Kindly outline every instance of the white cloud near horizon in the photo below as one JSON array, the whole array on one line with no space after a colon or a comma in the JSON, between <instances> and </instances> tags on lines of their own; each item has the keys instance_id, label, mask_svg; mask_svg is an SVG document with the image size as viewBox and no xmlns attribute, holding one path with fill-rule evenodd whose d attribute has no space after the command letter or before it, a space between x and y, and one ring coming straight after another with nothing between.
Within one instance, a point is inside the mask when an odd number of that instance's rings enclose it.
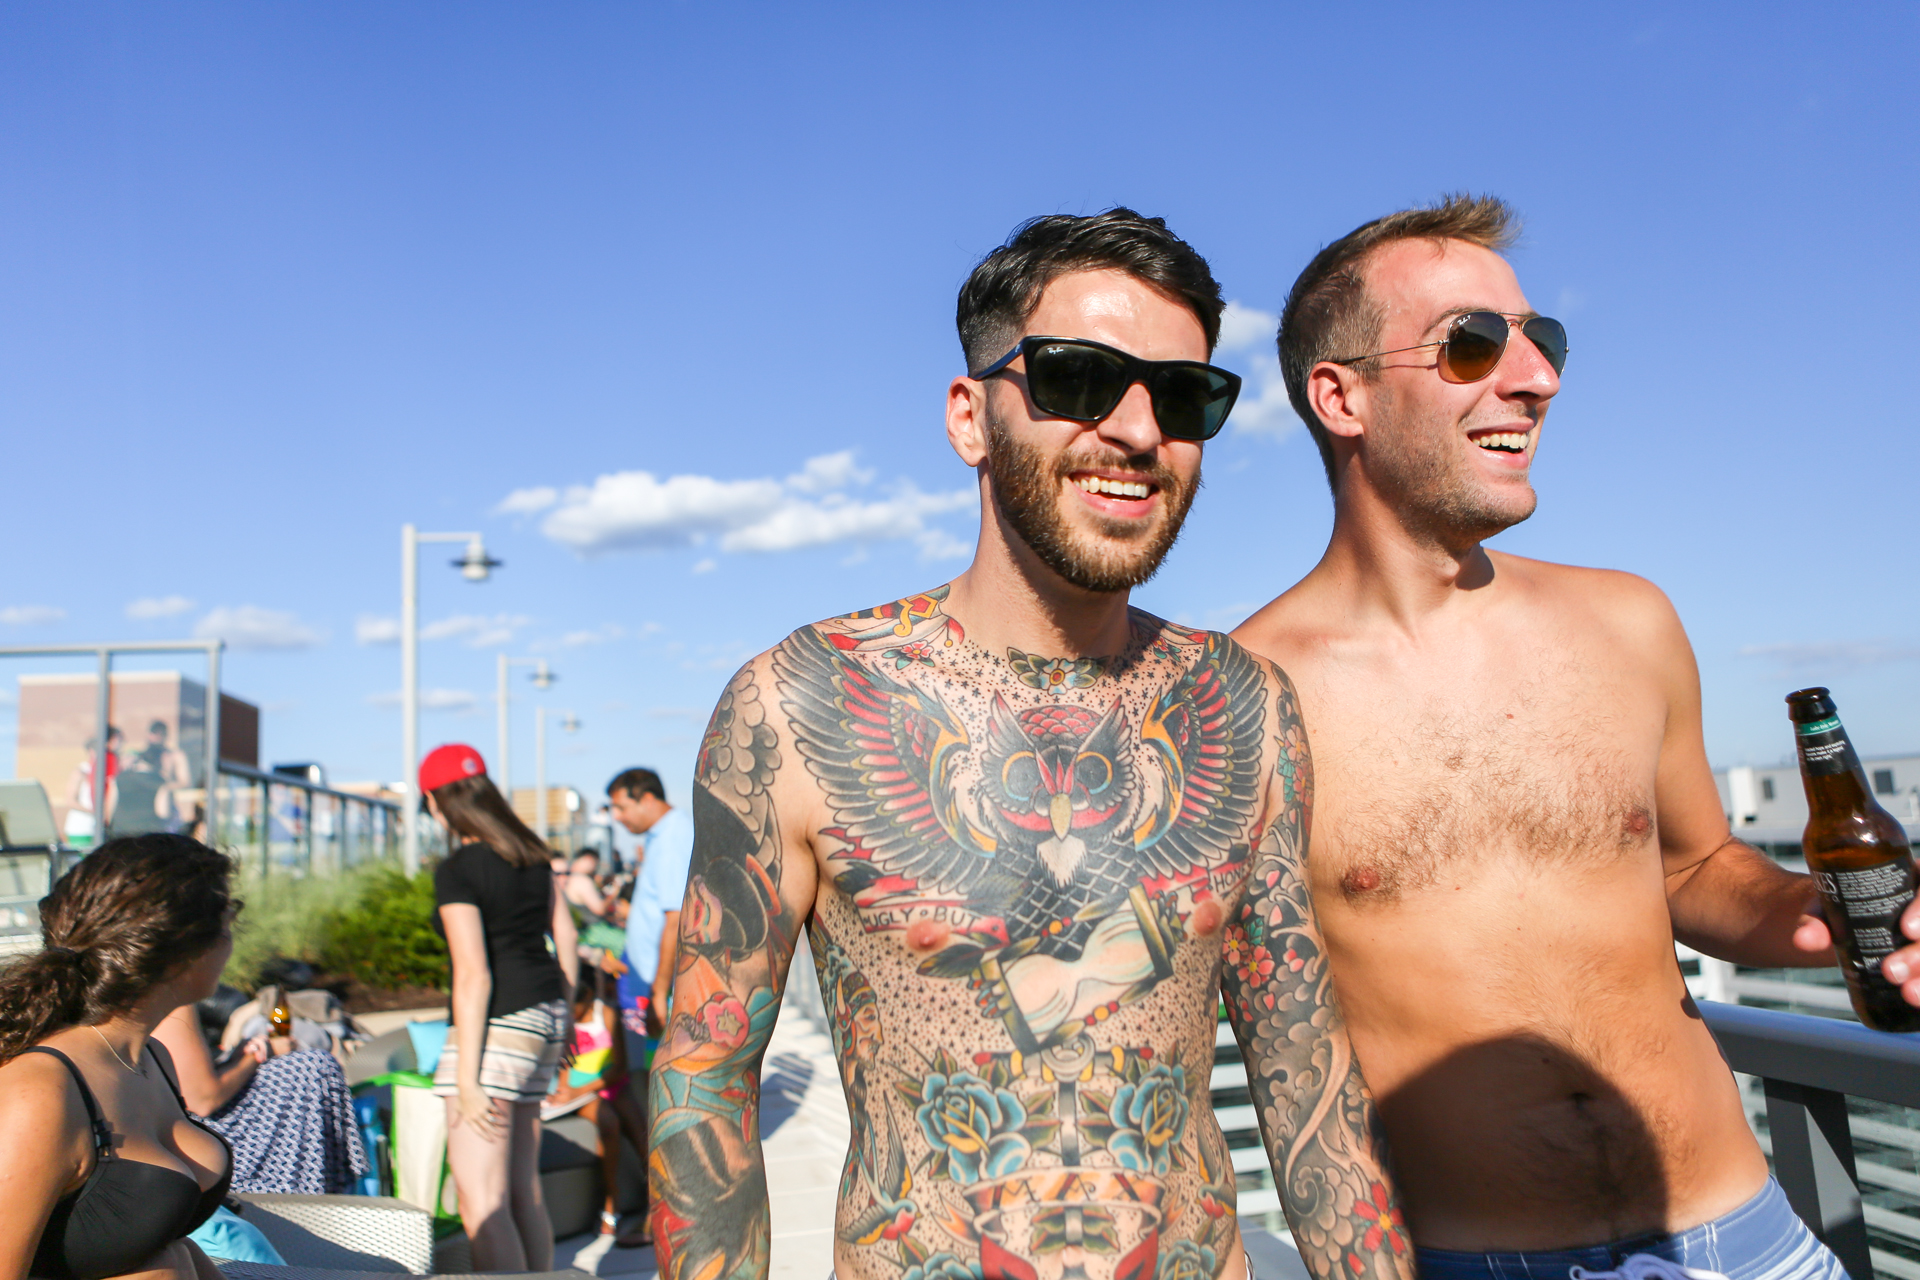
<instances>
[{"instance_id":1,"label":"white cloud near horizon","mask_svg":"<svg viewBox=\"0 0 1920 1280\"><path fill-rule=\"evenodd\" d=\"M511 643L519 629L533 621L529 616L503 613L494 615L454 615L423 625L419 630L419 638L422 642L454 638L463 639L467 646L477 648ZM400 641L400 624L392 617L362 614L355 621L355 640L362 645L394 645Z\"/></svg>"},{"instance_id":2,"label":"white cloud near horizon","mask_svg":"<svg viewBox=\"0 0 1920 1280\"><path fill-rule=\"evenodd\" d=\"M808 459L800 471L781 480L770 477L724 480L702 475L676 475L662 479L640 470L602 474L591 485L573 486L550 502L551 489L518 489L495 509L526 513L551 508L540 525L544 535L586 556L617 549L660 550L715 543L722 552L771 553L844 542L916 540L926 555L946 554L951 536L930 539L927 518L966 507L976 500L972 488L925 494L908 480L897 481L885 495L862 499L845 490L873 482L875 471L857 466L852 449Z\"/></svg>"},{"instance_id":3,"label":"white cloud near horizon","mask_svg":"<svg viewBox=\"0 0 1920 1280\"><path fill-rule=\"evenodd\" d=\"M474 693L465 690L429 688L419 690L419 706L422 711L472 711L478 704L478 698ZM366 700L370 705L381 708L398 708L401 702L401 693L396 690L369 695Z\"/></svg>"},{"instance_id":4,"label":"white cloud near horizon","mask_svg":"<svg viewBox=\"0 0 1920 1280\"><path fill-rule=\"evenodd\" d=\"M22 626L45 625L61 621L67 616L65 609L47 605L22 605L0 608L0 624L11 626Z\"/></svg>"},{"instance_id":5,"label":"white cloud near horizon","mask_svg":"<svg viewBox=\"0 0 1920 1280\"><path fill-rule=\"evenodd\" d=\"M130 602L125 608L125 617L136 620L151 620L171 617L190 612L196 604L192 599L179 595L170 595L162 597L143 597Z\"/></svg>"},{"instance_id":6,"label":"white cloud near horizon","mask_svg":"<svg viewBox=\"0 0 1920 1280\"><path fill-rule=\"evenodd\" d=\"M494 514L534 514L553 506L559 499L558 491L552 487L543 486L514 490L494 508Z\"/></svg>"},{"instance_id":7,"label":"white cloud near horizon","mask_svg":"<svg viewBox=\"0 0 1920 1280\"><path fill-rule=\"evenodd\" d=\"M1226 363L1243 374L1243 388L1228 423L1235 431L1281 439L1302 426L1288 398L1274 343L1280 318L1274 314L1236 302L1229 302L1222 316L1218 351L1243 353L1240 359Z\"/></svg>"},{"instance_id":8,"label":"white cloud near horizon","mask_svg":"<svg viewBox=\"0 0 1920 1280\"><path fill-rule=\"evenodd\" d=\"M237 650L274 651L301 650L317 646L325 640L324 632L303 622L293 612L271 609L254 605L214 607L195 625L194 635L202 639L221 639Z\"/></svg>"}]
</instances>

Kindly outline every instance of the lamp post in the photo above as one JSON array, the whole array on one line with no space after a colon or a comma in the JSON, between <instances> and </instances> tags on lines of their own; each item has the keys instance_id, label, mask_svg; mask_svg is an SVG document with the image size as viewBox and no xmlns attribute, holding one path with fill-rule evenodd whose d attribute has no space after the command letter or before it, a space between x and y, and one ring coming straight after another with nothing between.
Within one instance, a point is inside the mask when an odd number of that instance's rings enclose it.
<instances>
[{"instance_id":1,"label":"lamp post","mask_svg":"<svg viewBox=\"0 0 1920 1280\"><path fill-rule=\"evenodd\" d=\"M558 676L550 670L545 659L527 658L512 658L502 652L498 656L497 683L498 733L497 773L500 788L511 807L512 801L508 678L509 666L526 665L536 667L529 677L535 687L543 691L551 686Z\"/></svg>"},{"instance_id":2,"label":"lamp post","mask_svg":"<svg viewBox=\"0 0 1920 1280\"><path fill-rule=\"evenodd\" d=\"M419 869L418 790L416 771L418 767L418 548L421 543L466 543L464 556L451 562L469 582L484 583L502 562L488 556L479 533L421 533L410 522L402 527L402 607L401 611L403 767L401 789L404 798L403 837L403 870L411 878Z\"/></svg>"},{"instance_id":3,"label":"lamp post","mask_svg":"<svg viewBox=\"0 0 1920 1280\"><path fill-rule=\"evenodd\" d=\"M543 844L547 844L549 837L547 773L546 762L546 722L547 708L543 705L536 709L536 833ZM560 727L567 733L577 732L581 727L581 721L571 712L563 712Z\"/></svg>"}]
</instances>

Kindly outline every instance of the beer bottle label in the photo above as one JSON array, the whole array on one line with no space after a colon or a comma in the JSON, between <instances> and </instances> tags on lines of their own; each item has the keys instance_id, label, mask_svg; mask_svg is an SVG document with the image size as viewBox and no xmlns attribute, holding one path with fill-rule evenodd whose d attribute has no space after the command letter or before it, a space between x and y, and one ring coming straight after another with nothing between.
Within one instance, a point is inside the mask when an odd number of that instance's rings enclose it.
<instances>
[{"instance_id":1,"label":"beer bottle label","mask_svg":"<svg viewBox=\"0 0 1920 1280\"><path fill-rule=\"evenodd\" d=\"M1830 716L1819 720L1795 725L1799 758L1809 775L1843 774L1861 768L1859 761L1839 718Z\"/></svg>"},{"instance_id":2,"label":"beer bottle label","mask_svg":"<svg viewBox=\"0 0 1920 1280\"><path fill-rule=\"evenodd\" d=\"M1841 917L1841 925L1855 942L1858 968L1865 977L1879 978L1878 962L1904 943L1898 919L1916 892L1908 860L1898 858L1876 867L1856 870L1814 872L1815 880L1830 910Z\"/></svg>"}]
</instances>

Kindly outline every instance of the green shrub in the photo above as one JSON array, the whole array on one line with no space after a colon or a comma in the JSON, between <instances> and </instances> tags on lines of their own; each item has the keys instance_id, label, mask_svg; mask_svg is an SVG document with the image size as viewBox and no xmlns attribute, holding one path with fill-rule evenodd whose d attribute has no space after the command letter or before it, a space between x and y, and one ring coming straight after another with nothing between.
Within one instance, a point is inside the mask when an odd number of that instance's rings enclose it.
<instances>
[{"instance_id":1,"label":"green shrub","mask_svg":"<svg viewBox=\"0 0 1920 1280\"><path fill-rule=\"evenodd\" d=\"M449 960L445 943L431 926L436 909L433 873L425 870L410 879L397 867L382 865L361 873L354 898L324 912L318 962L328 972L350 977L366 987L381 988L415 986L445 989L449 981Z\"/></svg>"},{"instance_id":2,"label":"green shrub","mask_svg":"<svg viewBox=\"0 0 1920 1280\"><path fill-rule=\"evenodd\" d=\"M277 958L297 959L320 966L327 939L329 918L360 894L366 871L356 870L337 877L299 879L247 877L234 887L245 904L234 925L234 950L222 976L226 983L250 993L259 987L263 968Z\"/></svg>"}]
</instances>

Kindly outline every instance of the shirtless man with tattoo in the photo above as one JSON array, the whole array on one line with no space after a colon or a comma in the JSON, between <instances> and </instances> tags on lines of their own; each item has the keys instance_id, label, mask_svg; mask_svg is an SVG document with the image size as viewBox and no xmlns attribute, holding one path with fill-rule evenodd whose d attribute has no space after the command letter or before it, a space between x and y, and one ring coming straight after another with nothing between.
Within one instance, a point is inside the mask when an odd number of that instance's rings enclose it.
<instances>
[{"instance_id":1,"label":"shirtless man with tattoo","mask_svg":"<svg viewBox=\"0 0 1920 1280\"><path fill-rule=\"evenodd\" d=\"M757 1124L759 1068L793 953L807 929L854 1124L835 1218L835 1270L845 1280L1236 1280L1245 1275L1229 1154L1208 1102L1218 992L1228 991L1296 1242L1318 1276L1407 1276L1411 1260L1361 1075L1332 998L1301 862L1311 779L1303 731L1286 677L1223 636L1179 627L1128 607L1128 590L1150 577L1173 542L1198 485L1203 440L1224 420L1239 380L1209 366L1222 300L1204 261L1160 223L1119 208L1096 217L1037 218L981 263L960 293L958 323L970 373L949 385L945 420L952 447L979 476L982 530L971 567L933 590L802 628L736 674L716 708L695 764L695 844L668 1025L653 1068L653 1231L665 1280L757 1280L769 1272L769 1206ZM1227 925L1248 944L1222 966Z\"/></svg>"},{"instance_id":2,"label":"shirtless man with tattoo","mask_svg":"<svg viewBox=\"0 0 1920 1280\"><path fill-rule=\"evenodd\" d=\"M1369 223L1321 252L1293 286L1278 340L1292 402L1318 442L1336 498L1332 540L1314 571L1234 632L1241 644L1284 666L1298 685L1317 773L1309 878L1353 1042L1377 1096L1424 1278L1612 1274L1637 1253L1630 1275L1840 1276L1837 1262L1791 1214L1747 1125L1733 1079L1685 989L1673 942L1756 967L1832 964L1825 926L1810 916L1811 885L1731 836L1704 754L1697 667L1678 617L1658 588L1629 574L1543 563L1484 549L1483 541L1534 512L1529 472L1566 353L1564 330L1533 312L1501 250L1513 236L1512 213L1498 200L1457 198Z\"/></svg>"}]
</instances>

